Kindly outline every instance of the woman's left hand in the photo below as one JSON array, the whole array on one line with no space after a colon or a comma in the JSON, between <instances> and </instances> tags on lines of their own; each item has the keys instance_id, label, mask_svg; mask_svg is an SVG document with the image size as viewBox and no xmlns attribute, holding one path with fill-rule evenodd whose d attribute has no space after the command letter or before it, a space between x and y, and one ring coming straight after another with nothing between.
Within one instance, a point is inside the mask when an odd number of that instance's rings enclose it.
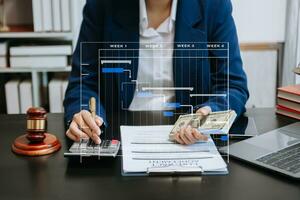
<instances>
[{"instance_id":1,"label":"woman's left hand","mask_svg":"<svg viewBox=\"0 0 300 200\"><path fill-rule=\"evenodd\" d=\"M179 132L175 133L174 137L175 141L181 144L188 145L196 143L198 141L207 141L208 137L199 132L196 128L192 128L190 125L186 127L182 127ZM196 113L197 114L204 115L204 116L208 115L211 111L210 107L203 107L199 109L198 109Z\"/></svg>"}]
</instances>

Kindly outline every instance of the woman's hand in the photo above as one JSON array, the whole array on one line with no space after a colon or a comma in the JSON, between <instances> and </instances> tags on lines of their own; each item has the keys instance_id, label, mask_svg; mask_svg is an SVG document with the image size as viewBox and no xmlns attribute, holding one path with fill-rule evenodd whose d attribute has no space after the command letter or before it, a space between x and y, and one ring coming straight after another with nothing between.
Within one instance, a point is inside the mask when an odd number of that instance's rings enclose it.
<instances>
[{"instance_id":1,"label":"woman's hand","mask_svg":"<svg viewBox=\"0 0 300 200\"><path fill-rule=\"evenodd\" d=\"M85 110L83 110L80 112L75 114L71 123L70 124L69 128L66 132L66 134L71 140L79 142L83 137L84 139L91 138L96 144L100 144L101 142L100 136L101 132L100 126L103 124L103 119L97 115L94 119L89 111Z\"/></svg>"},{"instance_id":2,"label":"woman's hand","mask_svg":"<svg viewBox=\"0 0 300 200\"><path fill-rule=\"evenodd\" d=\"M175 137L176 142L187 145L196 143L198 141L207 141L208 137L207 136L202 134L195 128L192 128L190 125L186 127L182 127L179 132L175 133L174 139ZM198 109L196 113L197 114L204 115L204 116L208 115L211 111L210 107L203 107L199 109Z\"/></svg>"}]
</instances>

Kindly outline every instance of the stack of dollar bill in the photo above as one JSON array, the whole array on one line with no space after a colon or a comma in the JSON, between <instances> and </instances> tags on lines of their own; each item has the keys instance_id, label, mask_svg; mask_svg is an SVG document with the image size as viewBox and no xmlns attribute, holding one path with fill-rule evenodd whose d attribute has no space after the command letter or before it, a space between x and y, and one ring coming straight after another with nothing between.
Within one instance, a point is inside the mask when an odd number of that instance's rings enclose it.
<instances>
[{"instance_id":1,"label":"stack of dollar bill","mask_svg":"<svg viewBox=\"0 0 300 200\"><path fill-rule=\"evenodd\" d=\"M196 128L197 129L203 134L228 134L229 130L235 119L237 115L236 114L234 110L229 110L227 111L213 112L206 116L199 114L193 114L181 115L177 120L172 130L171 131L169 136L170 140L174 140L174 136L176 132L179 132L182 127L186 127L190 125L192 128Z\"/></svg>"}]
</instances>

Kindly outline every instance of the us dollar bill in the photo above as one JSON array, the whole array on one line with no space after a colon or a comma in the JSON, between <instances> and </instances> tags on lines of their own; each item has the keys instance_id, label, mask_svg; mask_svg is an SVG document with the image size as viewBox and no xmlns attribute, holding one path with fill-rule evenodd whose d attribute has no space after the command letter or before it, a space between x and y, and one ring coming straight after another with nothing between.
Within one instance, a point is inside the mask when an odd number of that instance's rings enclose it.
<instances>
[{"instance_id":1,"label":"us dollar bill","mask_svg":"<svg viewBox=\"0 0 300 200\"><path fill-rule=\"evenodd\" d=\"M206 116L199 114L194 114L180 115L175 124L169 135L169 139L173 141L175 138L175 133L180 132L181 128L185 127L190 126L197 129L203 134L228 134L230 128L236 117L236 113L232 110L227 110L229 111L225 111L213 112Z\"/></svg>"}]
</instances>

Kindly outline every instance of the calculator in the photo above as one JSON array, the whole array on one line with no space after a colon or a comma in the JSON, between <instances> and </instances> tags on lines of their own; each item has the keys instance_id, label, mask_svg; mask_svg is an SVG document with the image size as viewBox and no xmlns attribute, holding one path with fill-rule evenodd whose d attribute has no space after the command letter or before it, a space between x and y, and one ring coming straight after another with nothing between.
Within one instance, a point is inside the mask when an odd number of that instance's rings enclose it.
<instances>
[{"instance_id":1,"label":"calculator","mask_svg":"<svg viewBox=\"0 0 300 200\"><path fill-rule=\"evenodd\" d=\"M86 140L82 140L79 142L74 142L70 148L69 151L64 153L64 156L68 157L69 156L89 156L112 157L116 157L120 147L120 141L116 140L102 140L101 144L96 144L90 139L84 139Z\"/></svg>"}]
</instances>

